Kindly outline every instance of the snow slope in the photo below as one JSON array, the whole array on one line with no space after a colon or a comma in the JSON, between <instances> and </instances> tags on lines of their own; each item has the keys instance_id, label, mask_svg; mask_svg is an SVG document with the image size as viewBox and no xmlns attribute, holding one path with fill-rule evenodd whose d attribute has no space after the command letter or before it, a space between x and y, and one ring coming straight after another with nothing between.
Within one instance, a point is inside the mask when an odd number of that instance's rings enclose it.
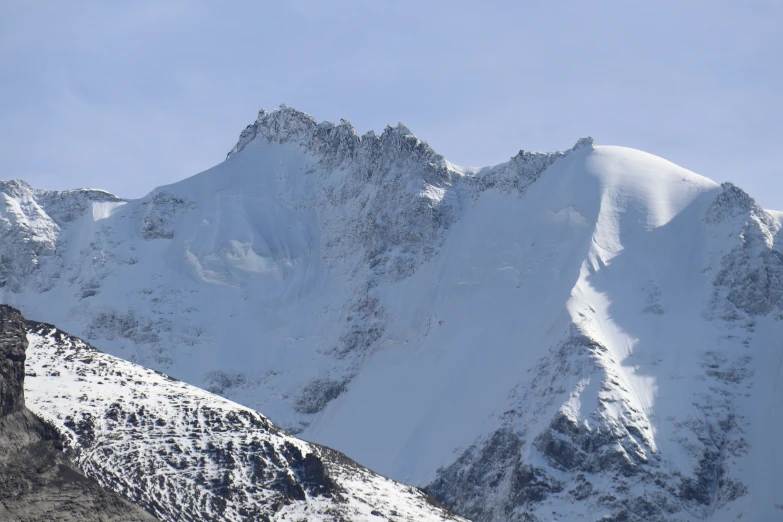
<instances>
[{"instance_id":1,"label":"snow slope","mask_svg":"<svg viewBox=\"0 0 783 522\"><path fill-rule=\"evenodd\" d=\"M565 153L519 153L504 164L480 169L455 167L400 125L359 137L348 123L319 123L302 113L283 106L248 126L224 164L127 203L94 191L63 196L56 206L20 182L6 183L2 231L4 299L28 316L54 322L121 357L161 370L265 413L287 430L342 451L380 473L428 490L448 505L476 520L504 520L523 516L551 519L703 520L772 519L782 515L783 498L773 475L783 462L778 448L783 291L781 215L763 211L740 188L716 183L649 154L625 148L596 146L587 138ZM69 222L61 219L63 202L77 194L92 205Z\"/></svg>"}]
</instances>

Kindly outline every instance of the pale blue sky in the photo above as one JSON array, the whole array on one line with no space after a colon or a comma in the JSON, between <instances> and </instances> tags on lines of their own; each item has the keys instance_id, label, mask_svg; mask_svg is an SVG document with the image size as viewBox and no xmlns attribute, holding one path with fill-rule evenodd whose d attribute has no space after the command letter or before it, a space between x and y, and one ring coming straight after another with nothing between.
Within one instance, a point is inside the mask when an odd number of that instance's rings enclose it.
<instances>
[{"instance_id":1,"label":"pale blue sky","mask_svg":"<svg viewBox=\"0 0 783 522\"><path fill-rule=\"evenodd\" d=\"M353 1L223 2L171 1L129 2L0 0L0 178L20 177L41 188L99 187L126 197L139 197L158 185L182 179L221 162L243 128L254 120L257 110L285 103L325 120L351 120L359 134L401 121L455 164L478 166L503 162L520 150L568 149L581 136L592 135L599 144L625 145L654 153L718 181L730 180L742 186L764 206L783 210L783 169L779 160L783 147L783 1L615 1L501 2Z\"/></svg>"}]
</instances>

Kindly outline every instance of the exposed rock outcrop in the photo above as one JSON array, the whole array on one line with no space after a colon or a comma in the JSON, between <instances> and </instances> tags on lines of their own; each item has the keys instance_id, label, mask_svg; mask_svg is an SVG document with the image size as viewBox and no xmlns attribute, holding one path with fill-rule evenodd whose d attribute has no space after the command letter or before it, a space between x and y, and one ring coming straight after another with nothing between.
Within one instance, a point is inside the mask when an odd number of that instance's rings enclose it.
<instances>
[{"instance_id":1,"label":"exposed rock outcrop","mask_svg":"<svg viewBox=\"0 0 783 522\"><path fill-rule=\"evenodd\" d=\"M25 353L27 345L25 322L18 310L2 305L0 309L0 520L11 522L56 521L151 521L155 518L113 493L106 491L95 481L85 476L69 459L63 451L63 442L56 430L42 421L27 409L24 402Z\"/></svg>"},{"instance_id":2,"label":"exposed rock outcrop","mask_svg":"<svg viewBox=\"0 0 783 522\"><path fill-rule=\"evenodd\" d=\"M284 432L259 413L153 371L103 353L88 344L48 324L28 321L30 385L28 389L31 407L62 434L62 442L84 472L109 490L120 492L164 521L254 522L320 520L359 521L415 520L438 522L461 520L417 489L383 478L334 450L297 439ZM328 386L306 401L304 407L317 408L329 392Z\"/></svg>"}]
</instances>

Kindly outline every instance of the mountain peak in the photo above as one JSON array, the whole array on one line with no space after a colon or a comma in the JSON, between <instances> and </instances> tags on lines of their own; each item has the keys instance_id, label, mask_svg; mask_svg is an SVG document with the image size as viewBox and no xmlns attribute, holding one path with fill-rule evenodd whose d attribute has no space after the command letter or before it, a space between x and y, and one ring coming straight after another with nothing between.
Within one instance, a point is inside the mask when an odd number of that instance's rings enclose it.
<instances>
[{"instance_id":1,"label":"mountain peak","mask_svg":"<svg viewBox=\"0 0 783 522\"><path fill-rule=\"evenodd\" d=\"M763 214L762 210L753 198L742 189L730 182L725 182L721 184L721 190L708 209L705 215L705 221L712 224L719 223L736 216L752 213Z\"/></svg>"},{"instance_id":2,"label":"mountain peak","mask_svg":"<svg viewBox=\"0 0 783 522\"><path fill-rule=\"evenodd\" d=\"M397 122L399 123L395 126L387 126L386 131L397 135L404 136L414 136L410 129L401 122Z\"/></svg>"},{"instance_id":3,"label":"mountain peak","mask_svg":"<svg viewBox=\"0 0 783 522\"><path fill-rule=\"evenodd\" d=\"M352 125L345 120L341 120L340 126L336 126L332 123L326 121L318 123L316 119L308 114L281 103L278 108L270 112L260 108L256 121L243 130L237 143L227 155L227 159L239 152L259 135L269 141L276 141L280 143L295 141L306 143L312 140L317 133L326 133L338 127L341 134L346 132L355 136Z\"/></svg>"},{"instance_id":4,"label":"mountain peak","mask_svg":"<svg viewBox=\"0 0 783 522\"><path fill-rule=\"evenodd\" d=\"M588 136L589 137L580 138L572 148L572 150L579 150L584 148L588 148L593 149L595 146L594 141L592 137Z\"/></svg>"},{"instance_id":5,"label":"mountain peak","mask_svg":"<svg viewBox=\"0 0 783 522\"><path fill-rule=\"evenodd\" d=\"M25 194L28 194L34 190L27 182L21 179L13 179L6 181L0 181L0 191L14 197L18 197Z\"/></svg>"},{"instance_id":6,"label":"mountain peak","mask_svg":"<svg viewBox=\"0 0 783 522\"><path fill-rule=\"evenodd\" d=\"M435 152L427 143L417 138L408 127L401 123L394 126L388 125L380 136L371 130L360 137L351 123L341 118L339 125L329 121L319 122L308 114L283 104L271 112L261 109L255 122L243 130L237 143L227 155L227 159L240 152L251 142L260 137L268 142L287 143L297 143L312 152L322 155L335 165L349 158L374 156L382 151L400 159L400 154L413 157L415 162L434 163L443 163L443 157Z\"/></svg>"}]
</instances>

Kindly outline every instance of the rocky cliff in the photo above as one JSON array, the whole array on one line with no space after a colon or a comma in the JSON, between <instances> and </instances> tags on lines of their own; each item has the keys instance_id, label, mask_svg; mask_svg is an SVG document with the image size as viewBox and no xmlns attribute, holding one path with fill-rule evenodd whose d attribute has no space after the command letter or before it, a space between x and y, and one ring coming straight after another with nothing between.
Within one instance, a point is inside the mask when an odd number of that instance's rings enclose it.
<instances>
[{"instance_id":1,"label":"rocky cliff","mask_svg":"<svg viewBox=\"0 0 783 522\"><path fill-rule=\"evenodd\" d=\"M94 480L86 477L63 452L63 442L57 430L30 412L24 405L25 352L28 345L25 321L17 310L0 305L0 520L11 522L56 521L102 521L144 522L156 520L151 515L115 494L104 489Z\"/></svg>"}]
</instances>

